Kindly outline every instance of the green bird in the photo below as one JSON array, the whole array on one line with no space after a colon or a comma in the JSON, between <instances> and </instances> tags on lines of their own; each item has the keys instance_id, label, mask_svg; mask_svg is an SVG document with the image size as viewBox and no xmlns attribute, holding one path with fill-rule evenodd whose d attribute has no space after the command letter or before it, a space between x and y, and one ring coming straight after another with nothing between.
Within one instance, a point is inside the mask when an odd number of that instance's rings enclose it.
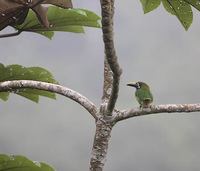
<instances>
[{"instance_id":1,"label":"green bird","mask_svg":"<svg viewBox=\"0 0 200 171\"><path fill-rule=\"evenodd\" d=\"M151 107L151 103L153 102L153 96L150 90L150 88L146 83L142 82L138 81L140 82L132 83L127 84L127 86L135 87L136 89L135 96L137 100L140 105L140 108L147 108Z\"/></svg>"}]
</instances>

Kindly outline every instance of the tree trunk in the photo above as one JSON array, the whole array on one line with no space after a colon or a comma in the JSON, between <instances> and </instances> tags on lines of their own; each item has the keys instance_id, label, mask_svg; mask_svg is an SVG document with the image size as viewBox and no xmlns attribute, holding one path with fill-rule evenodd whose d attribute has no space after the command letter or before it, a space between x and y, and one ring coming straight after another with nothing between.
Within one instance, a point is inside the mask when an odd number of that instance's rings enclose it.
<instances>
[{"instance_id":1,"label":"tree trunk","mask_svg":"<svg viewBox=\"0 0 200 171\"><path fill-rule=\"evenodd\" d=\"M102 117L98 119L96 123L96 130L93 147L92 150L91 158L90 163L90 171L103 171L103 168L105 164L109 141L111 136L111 133L113 125L112 122L109 121L109 119L106 119Z\"/></svg>"}]
</instances>

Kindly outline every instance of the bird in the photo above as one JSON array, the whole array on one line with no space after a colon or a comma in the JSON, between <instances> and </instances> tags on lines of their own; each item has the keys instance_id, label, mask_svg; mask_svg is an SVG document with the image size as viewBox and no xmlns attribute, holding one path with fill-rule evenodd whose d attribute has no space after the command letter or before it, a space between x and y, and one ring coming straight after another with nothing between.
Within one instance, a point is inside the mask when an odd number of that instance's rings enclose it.
<instances>
[{"instance_id":1,"label":"bird","mask_svg":"<svg viewBox=\"0 0 200 171\"><path fill-rule=\"evenodd\" d=\"M135 95L135 96L137 100L140 105L140 108L150 108L151 106L152 101L153 103L153 96L150 90L150 88L146 83L139 81L135 83L128 83L127 86L135 87L136 88Z\"/></svg>"}]
</instances>

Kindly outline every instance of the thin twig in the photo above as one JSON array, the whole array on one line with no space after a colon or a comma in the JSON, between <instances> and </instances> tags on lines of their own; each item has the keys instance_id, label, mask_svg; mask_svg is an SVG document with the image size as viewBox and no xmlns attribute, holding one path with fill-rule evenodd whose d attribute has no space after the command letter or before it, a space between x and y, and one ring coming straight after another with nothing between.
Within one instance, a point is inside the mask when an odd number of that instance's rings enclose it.
<instances>
[{"instance_id":1,"label":"thin twig","mask_svg":"<svg viewBox=\"0 0 200 171\"><path fill-rule=\"evenodd\" d=\"M10 81L0 82L0 92L11 91L18 89L25 88L32 88L41 90L45 90L50 92L57 93L64 96L69 98L75 101L81 105L96 119L97 119L97 109L95 105L88 99L82 95L75 91L63 86L55 84L38 81L28 80L13 80L15 81Z\"/></svg>"},{"instance_id":2,"label":"thin twig","mask_svg":"<svg viewBox=\"0 0 200 171\"><path fill-rule=\"evenodd\" d=\"M152 114L169 113L183 113L196 112L200 112L200 103L196 103L198 104L169 104L153 106L150 108L142 109L138 108L130 109L131 110L118 111L116 112L117 114L114 120L116 122L127 119L132 117L148 115Z\"/></svg>"}]
</instances>

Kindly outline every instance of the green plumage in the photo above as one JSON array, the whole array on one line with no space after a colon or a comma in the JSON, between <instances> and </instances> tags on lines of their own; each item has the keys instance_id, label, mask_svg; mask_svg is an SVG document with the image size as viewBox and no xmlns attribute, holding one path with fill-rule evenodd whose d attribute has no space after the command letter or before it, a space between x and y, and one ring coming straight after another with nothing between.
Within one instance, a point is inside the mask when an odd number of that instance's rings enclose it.
<instances>
[{"instance_id":1,"label":"green plumage","mask_svg":"<svg viewBox=\"0 0 200 171\"><path fill-rule=\"evenodd\" d=\"M135 87L136 89L135 96L137 100L140 105L141 108L149 108L151 104L153 101L153 96L148 85L146 83L142 82L139 81L139 82L127 84L129 86Z\"/></svg>"}]
</instances>

